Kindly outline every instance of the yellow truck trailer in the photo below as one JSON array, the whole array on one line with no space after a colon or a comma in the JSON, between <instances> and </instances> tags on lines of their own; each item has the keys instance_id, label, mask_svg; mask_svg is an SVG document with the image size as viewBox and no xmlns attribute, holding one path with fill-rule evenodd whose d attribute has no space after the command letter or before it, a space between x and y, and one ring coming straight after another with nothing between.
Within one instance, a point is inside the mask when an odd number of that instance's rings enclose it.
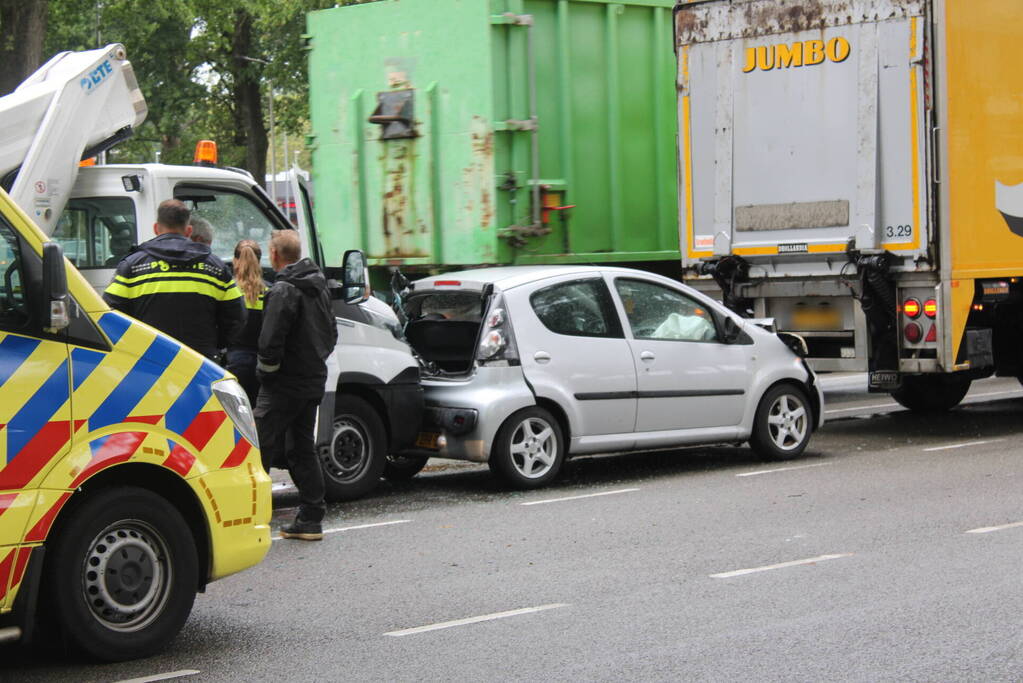
<instances>
[{"instance_id":1,"label":"yellow truck trailer","mask_svg":"<svg viewBox=\"0 0 1023 683\"><path fill-rule=\"evenodd\" d=\"M803 335L813 364L820 370L868 370L873 391L888 391L907 408L941 410L957 405L974 379L992 375L1023 376L1023 162L1023 72L1017 58L1023 3L1003 0L809 0L696 0L675 5L678 99L682 254L688 280L704 289L720 288L731 307L757 317L774 317L779 330Z\"/></svg>"}]
</instances>

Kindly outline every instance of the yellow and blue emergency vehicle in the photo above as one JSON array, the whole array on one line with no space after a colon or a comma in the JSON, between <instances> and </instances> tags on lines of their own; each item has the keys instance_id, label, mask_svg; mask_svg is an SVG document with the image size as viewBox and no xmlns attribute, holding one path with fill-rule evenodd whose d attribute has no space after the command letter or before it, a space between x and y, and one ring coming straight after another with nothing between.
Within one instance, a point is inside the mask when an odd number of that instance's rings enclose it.
<instances>
[{"instance_id":1,"label":"yellow and blue emergency vehicle","mask_svg":"<svg viewBox=\"0 0 1023 683\"><path fill-rule=\"evenodd\" d=\"M54 244L0 191L0 642L52 636L91 656L111 661L150 655L166 646L186 621L196 593L209 582L258 564L270 548L271 482L262 467L251 406L236 379L198 353L142 323L110 309Z\"/></svg>"}]
</instances>

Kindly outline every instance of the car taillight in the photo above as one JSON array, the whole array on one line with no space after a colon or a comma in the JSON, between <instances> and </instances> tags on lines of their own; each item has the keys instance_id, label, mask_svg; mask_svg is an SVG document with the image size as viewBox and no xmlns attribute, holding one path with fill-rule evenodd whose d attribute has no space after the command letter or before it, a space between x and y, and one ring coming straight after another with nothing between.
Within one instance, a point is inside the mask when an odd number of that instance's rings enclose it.
<instances>
[{"instance_id":1,"label":"car taillight","mask_svg":"<svg viewBox=\"0 0 1023 683\"><path fill-rule=\"evenodd\" d=\"M927 317L932 319L936 318L938 310L937 303L935 299L928 299L923 306L923 312Z\"/></svg>"},{"instance_id":2,"label":"car taillight","mask_svg":"<svg viewBox=\"0 0 1023 683\"><path fill-rule=\"evenodd\" d=\"M903 311L910 319L916 319L920 314L922 309L919 300L912 298L904 300L903 307Z\"/></svg>"},{"instance_id":3,"label":"car taillight","mask_svg":"<svg viewBox=\"0 0 1023 683\"><path fill-rule=\"evenodd\" d=\"M503 301L498 300L485 318L476 357L481 363L503 361L518 363L518 354L511 323L503 306Z\"/></svg>"},{"instance_id":4,"label":"car taillight","mask_svg":"<svg viewBox=\"0 0 1023 683\"><path fill-rule=\"evenodd\" d=\"M907 341L914 344L919 342L923 336L923 332L921 326L914 322L909 322L904 329L904 335Z\"/></svg>"},{"instance_id":5,"label":"car taillight","mask_svg":"<svg viewBox=\"0 0 1023 683\"><path fill-rule=\"evenodd\" d=\"M494 356L506 346L506 340L499 330L490 330L484 336L479 345L479 356L481 360L485 359L489 359Z\"/></svg>"}]
</instances>

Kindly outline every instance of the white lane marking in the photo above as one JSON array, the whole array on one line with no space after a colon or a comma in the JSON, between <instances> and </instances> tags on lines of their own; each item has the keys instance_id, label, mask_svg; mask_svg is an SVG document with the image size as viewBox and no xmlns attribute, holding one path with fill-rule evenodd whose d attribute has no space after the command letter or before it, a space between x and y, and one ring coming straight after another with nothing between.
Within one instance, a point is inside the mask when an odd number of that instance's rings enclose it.
<instances>
[{"instance_id":1,"label":"white lane marking","mask_svg":"<svg viewBox=\"0 0 1023 683\"><path fill-rule=\"evenodd\" d=\"M818 463L805 465L784 467L736 474L735 477L747 477L773 473L819 467L832 465L834 463L828 462L824 463Z\"/></svg>"},{"instance_id":2,"label":"white lane marking","mask_svg":"<svg viewBox=\"0 0 1023 683\"><path fill-rule=\"evenodd\" d=\"M618 494L638 491L640 488L629 488L617 490L608 491L589 494L550 499L520 503L520 505L525 506L537 505L558 502Z\"/></svg>"},{"instance_id":3,"label":"white lane marking","mask_svg":"<svg viewBox=\"0 0 1023 683\"><path fill-rule=\"evenodd\" d=\"M1016 522L1002 525L978 528L966 531L965 533L974 534L982 534L994 532L1012 528L1023 527L1023 522Z\"/></svg>"},{"instance_id":4,"label":"white lane marking","mask_svg":"<svg viewBox=\"0 0 1023 683\"><path fill-rule=\"evenodd\" d=\"M399 637L476 623L533 613L570 606L564 603L555 603L535 607L525 608L479 616L437 623L429 625L388 632L382 635L394 637Z\"/></svg>"},{"instance_id":5,"label":"white lane marking","mask_svg":"<svg viewBox=\"0 0 1023 683\"><path fill-rule=\"evenodd\" d=\"M761 572L798 566L815 564L820 562L853 556L853 553L845 553L843 554L835 554L823 555L815 557L770 565L752 568L719 573L708 575L712 578L731 578Z\"/></svg>"},{"instance_id":6,"label":"white lane marking","mask_svg":"<svg viewBox=\"0 0 1023 683\"><path fill-rule=\"evenodd\" d=\"M322 533L328 534L354 530L402 524L411 522L413 520L395 520L391 521L358 525L357 525L332 529L325 529ZM275 542L283 539L278 536L271 540Z\"/></svg>"},{"instance_id":7,"label":"white lane marking","mask_svg":"<svg viewBox=\"0 0 1023 683\"><path fill-rule=\"evenodd\" d=\"M168 673L130 679L125 679L117 683L148 683L195 675L201 672L198 670L187 669Z\"/></svg>"},{"instance_id":8,"label":"white lane marking","mask_svg":"<svg viewBox=\"0 0 1023 683\"><path fill-rule=\"evenodd\" d=\"M962 448L1000 442L1005 440L1003 439L994 439L990 440L983 440L971 442L924 448L923 451L928 452L938 451Z\"/></svg>"}]
</instances>

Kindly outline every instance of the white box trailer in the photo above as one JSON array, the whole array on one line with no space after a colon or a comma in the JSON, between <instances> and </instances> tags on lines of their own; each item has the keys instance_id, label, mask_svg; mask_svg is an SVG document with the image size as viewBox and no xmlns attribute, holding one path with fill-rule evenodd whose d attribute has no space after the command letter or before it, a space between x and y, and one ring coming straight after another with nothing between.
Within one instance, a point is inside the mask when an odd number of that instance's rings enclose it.
<instances>
[{"instance_id":1,"label":"white box trailer","mask_svg":"<svg viewBox=\"0 0 1023 683\"><path fill-rule=\"evenodd\" d=\"M702 289L721 289L727 304L754 317L775 317L778 329L803 335L817 370L869 370L872 390L891 391L900 402L915 409L947 409L960 401L972 379L990 375L1023 376L1023 73L1018 56L1023 1L993 0L692 0L675 6L680 165L680 228L685 278Z\"/></svg>"}]
</instances>

